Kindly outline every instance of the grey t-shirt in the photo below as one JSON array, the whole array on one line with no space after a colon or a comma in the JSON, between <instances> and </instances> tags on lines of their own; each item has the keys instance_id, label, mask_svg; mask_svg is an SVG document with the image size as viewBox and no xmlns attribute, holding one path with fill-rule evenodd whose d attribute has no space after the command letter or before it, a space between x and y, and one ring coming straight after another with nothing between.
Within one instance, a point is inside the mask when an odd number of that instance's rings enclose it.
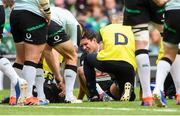
<instances>
[{"instance_id":1,"label":"grey t-shirt","mask_svg":"<svg viewBox=\"0 0 180 116\"><path fill-rule=\"evenodd\" d=\"M79 25L78 21L76 19L71 12L65 9L57 7L51 7L51 17L53 21L54 21L63 27L65 31L68 36L72 41L74 45L77 45L77 25Z\"/></svg>"},{"instance_id":2,"label":"grey t-shirt","mask_svg":"<svg viewBox=\"0 0 180 116\"><path fill-rule=\"evenodd\" d=\"M165 9L168 10L173 10L180 9L180 0L171 0L165 5Z\"/></svg>"},{"instance_id":3,"label":"grey t-shirt","mask_svg":"<svg viewBox=\"0 0 180 116\"><path fill-rule=\"evenodd\" d=\"M15 10L27 10L36 14L40 16L44 17L43 13L39 10L39 5L40 7L39 0L15 0L14 9Z\"/></svg>"}]
</instances>

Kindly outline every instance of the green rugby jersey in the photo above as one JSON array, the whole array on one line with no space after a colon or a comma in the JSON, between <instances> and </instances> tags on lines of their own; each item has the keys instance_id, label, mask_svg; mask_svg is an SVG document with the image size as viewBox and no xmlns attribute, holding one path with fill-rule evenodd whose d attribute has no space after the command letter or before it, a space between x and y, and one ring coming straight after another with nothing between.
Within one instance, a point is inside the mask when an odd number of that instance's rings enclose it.
<instances>
[{"instance_id":1,"label":"green rugby jersey","mask_svg":"<svg viewBox=\"0 0 180 116\"><path fill-rule=\"evenodd\" d=\"M173 10L180 9L180 0L171 0L165 5L165 9L168 10Z\"/></svg>"}]
</instances>

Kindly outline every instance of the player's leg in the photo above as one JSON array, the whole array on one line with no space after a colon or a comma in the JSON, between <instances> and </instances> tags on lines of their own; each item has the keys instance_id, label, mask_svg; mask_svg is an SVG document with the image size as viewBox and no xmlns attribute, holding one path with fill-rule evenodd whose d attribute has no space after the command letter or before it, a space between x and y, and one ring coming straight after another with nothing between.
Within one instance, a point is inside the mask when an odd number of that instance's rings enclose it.
<instances>
[{"instance_id":1,"label":"player's leg","mask_svg":"<svg viewBox=\"0 0 180 116\"><path fill-rule=\"evenodd\" d=\"M100 99L100 97L97 90L96 89L96 74L95 67L99 67L100 66L100 62L96 59L97 53L94 53L86 55L84 59L84 63L83 67L84 73L86 79L86 83L89 93L89 100L93 102L94 101L99 101Z\"/></svg>"},{"instance_id":2,"label":"player's leg","mask_svg":"<svg viewBox=\"0 0 180 116\"><path fill-rule=\"evenodd\" d=\"M120 100L121 98L120 91L119 93L120 90L118 89L122 89L122 90L125 88L119 88L118 84L116 84L118 83L114 81L110 87L110 88L107 93L107 94L115 100ZM131 91L131 96L129 100L130 101L134 101L135 99L135 97L134 88L132 92Z\"/></svg>"},{"instance_id":3,"label":"player's leg","mask_svg":"<svg viewBox=\"0 0 180 116\"><path fill-rule=\"evenodd\" d=\"M119 93L121 98L119 99L122 101L129 101L131 97L131 92L133 91L134 87L134 83L135 73L134 69L132 65L126 62L119 61L119 62L114 61L110 62L111 61L104 63L103 67L105 68L104 70L114 75L114 78L113 78L120 89L119 88ZM114 67L112 68L109 67Z\"/></svg>"},{"instance_id":4,"label":"player's leg","mask_svg":"<svg viewBox=\"0 0 180 116\"><path fill-rule=\"evenodd\" d=\"M19 20L16 19L19 17L14 15L18 12L12 11L10 19L11 30L11 34L12 33L15 44L16 50L16 59L14 65L13 64L14 69L20 78L21 76L22 78L22 71L24 59L24 47L22 34L20 30L18 24L19 26ZM11 98L9 102L10 104L14 104L14 100L13 100L16 95L15 89L14 89L12 85L11 86L11 96L12 100ZM22 99L21 100L23 100L26 96L26 86L24 86L24 91L23 89L24 94ZM21 102L23 101L19 101Z\"/></svg>"},{"instance_id":5,"label":"player's leg","mask_svg":"<svg viewBox=\"0 0 180 116\"><path fill-rule=\"evenodd\" d=\"M37 92L37 97L39 100L39 105L46 105L50 102L46 99L45 95L44 90L44 81L45 83L44 74L43 65L41 61L40 64L39 62L36 70L35 84Z\"/></svg>"},{"instance_id":6,"label":"player's leg","mask_svg":"<svg viewBox=\"0 0 180 116\"><path fill-rule=\"evenodd\" d=\"M54 77L55 77L56 81L61 82L59 81L63 81L63 79L60 73L60 63L59 59L60 55L56 50L51 47L53 46L46 45L46 46L43 52L43 55L46 60L47 64L53 73Z\"/></svg>"},{"instance_id":7,"label":"player's leg","mask_svg":"<svg viewBox=\"0 0 180 116\"><path fill-rule=\"evenodd\" d=\"M175 60L172 65L170 73L171 73L175 86L176 90L176 104L179 105L180 105L180 74L178 69L180 68L180 60L179 62L180 58L180 55L178 50L178 54L176 56Z\"/></svg>"},{"instance_id":8,"label":"player's leg","mask_svg":"<svg viewBox=\"0 0 180 116\"><path fill-rule=\"evenodd\" d=\"M164 44L164 57L159 61L157 65L156 80L156 84L155 88L153 92L153 95L155 99L155 103L156 103L158 107L164 107L166 106L166 102L163 94L163 88L162 84L163 85L167 75L169 72L171 68L172 62L174 61L178 48L176 47L169 47Z\"/></svg>"},{"instance_id":9,"label":"player's leg","mask_svg":"<svg viewBox=\"0 0 180 116\"><path fill-rule=\"evenodd\" d=\"M41 52L42 52L44 48L44 44L36 46L36 45L29 44L25 43L25 51L28 51L25 54L25 59L24 66L22 72L23 72L23 76L26 80L28 84L27 93L27 98L31 98L32 98L33 94L32 96L32 89L35 82L36 73L36 69L39 61L39 59L41 56ZM35 102L32 100L32 104L38 104L38 101L35 101ZM30 99L27 102L26 100L26 104L29 104L31 101Z\"/></svg>"},{"instance_id":10,"label":"player's leg","mask_svg":"<svg viewBox=\"0 0 180 116\"><path fill-rule=\"evenodd\" d=\"M73 91L75 81L77 73L77 51L76 53L75 48L70 40L67 41L62 43L55 46L54 47L64 58L65 60L65 62L66 66L65 64L64 75L65 82L66 94L66 99L67 101L72 99L74 98Z\"/></svg>"},{"instance_id":11,"label":"player's leg","mask_svg":"<svg viewBox=\"0 0 180 116\"><path fill-rule=\"evenodd\" d=\"M78 97L79 99L83 99L84 95L87 94L85 95L89 96L87 85L86 79L84 74L83 67L82 66L78 68L78 72L80 85ZM100 100L105 101L109 101L110 99L110 98L101 87L98 82L97 84L96 82L96 89L100 97L99 101Z\"/></svg>"},{"instance_id":12,"label":"player's leg","mask_svg":"<svg viewBox=\"0 0 180 116\"><path fill-rule=\"evenodd\" d=\"M16 59L14 65L13 63L13 67L16 72L20 78L23 78L22 73L23 66L24 62L24 43L22 42L17 42L19 43L15 43L16 51ZM11 88L11 96L12 100L11 98L9 103L12 104L13 104L13 97L15 94L15 90L13 89L13 85ZM25 94L24 96L26 96Z\"/></svg>"},{"instance_id":13,"label":"player's leg","mask_svg":"<svg viewBox=\"0 0 180 116\"><path fill-rule=\"evenodd\" d=\"M140 82L142 86L143 99L143 103L144 103L148 102L148 106L152 106L152 100L152 96L150 88L150 64L148 52L149 42L149 38L148 23L150 19L149 14L147 8L150 7L146 5L149 4L144 2L146 1L141 0L129 1L131 0L126 0L125 2L126 10L125 8L124 19L124 24L127 24L132 26L135 37L135 42L136 50L135 55L136 53L136 59L138 70L137 70L139 78L140 78ZM151 98L151 100L150 101L145 99L150 98Z\"/></svg>"},{"instance_id":14,"label":"player's leg","mask_svg":"<svg viewBox=\"0 0 180 116\"><path fill-rule=\"evenodd\" d=\"M49 103L48 102L45 96L44 91L44 84L45 80L44 77L43 64L42 66L43 62L44 57L45 58L48 65L52 71L54 76L55 76L55 79L59 82L62 78L60 72L59 57L59 53L51 47L47 45L46 44L45 50L44 48L43 55L42 54L41 59L38 65L35 81L35 83L37 90L38 97L40 100L39 104L41 105L45 105ZM62 91L64 91L63 88Z\"/></svg>"},{"instance_id":15,"label":"player's leg","mask_svg":"<svg viewBox=\"0 0 180 116\"><path fill-rule=\"evenodd\" d=\"M16 59L14 65L13 63L13 67L16 72L20 78L23 78L22 72L24 61L24 43L22 42L16 42L15 40L16 54ZM12 104L13 104L13 97L15 94L15 89L14 91L13 87L11 87L11 96L12 100L11 98L9 103Z\"/></svg>"},{"instance_id":16,"label":"player's leg","mask_svg":"<svg viewBox=\"0 0 180 116\"><path fill-rule=\"evenodd\" d=\"M80 86L79 89L78 97L76 98L80 99L84 99L83 98L85 94L88 96L88 92L86 84L86 80L84 76L84 73L82 65L81 67L78 67L78 71L77 72L79 79Z\"/></svg>"},{"instance_id":17,"label":"player's leg","mask_svg":"<svg viewBox=\"0 0 180 116\"><path fill-rule=\"evenodd\" d=\"M16 102L17 104L19 98L23 97L25 97L24 95L26 90L27 84L25 80L20 78L15 71L12 66L10 62L7 58L1 58L0 61L0 69L11 81L11 92L10 99L11 99L9 103L11 104L9 105L16 105ZM25 98L21 98L23 99Z\"/></svg>"},{"instance_id":18,"label":"player's leg","mask_svg":"<svg viewBox=\"0 0 180 116\"><path fill-rule=\"evenodd\" d=\"M111 73L112 69L113 66L111 64L105 65L107 64L106 61L100 61L96 59L97 54L93 53L92 54L88 54L85 58L84 61L84 65L83 67L86 80L86 84L89 92L89 100L92 101L101 101L101 100L105 101L109 101L110 99L108 95L106 94L105 93L103 89L102 91L101 85L100 87L98 83L96 83L96 73L95 68L103 72L106 72ZM109 99L106 99L107 98Z\"/></svg>"},{"instance_id":19,"label":"player's leg","mask_svg":"<svg viewBox=\"0 0 180 116\"><path fill-rule=\"evenodd\" d=\"M73 90L76 77L77 73L77 53L75 48L73 44L69 39L62 26L61 26L55 22L52 21L50 26L49 27L48 36L49 34L48 43L51 46L63 56L65 60L65 64L64 76L66 92L66 101L74 102L74 103L79 101L75 99L75 98L73 94ZM61 29L61 32L58 30Z\"/></svg>"},{"instance_id":20,"label":"player's leg","mask_svg":"<svg viewBox=\"0 0 180 116\"><path fill-rule=\"evenodd\" d=\"M15 64L14 62L13 67L17 74L22 78L23 78L22 73L23 66L24 62L24 53L25 55L24 48L24 42L15 42L16 51L16 55Z\"/></svg>"},{"instance_id":21,"label":"player's leg","mask_svg":"<svg viewBox=\"0 0 180 116\"><path fill-rule=\"evenodd\" d=\"M164 42L164 54L163 58L159 61L157 65L156 82L156 86L153 92L154 98L155 96L156 105L160 107L164 107L166 106L166 102L165 99L162 99L164 96L161 91L162 91L162 84L164 84L165 79L167 75L171 68L172 63L175 59L176 55L178 51L179 35L180 26L177 22L180 18L178 14L176 14L180 12L179 10L175 11L166 11L165 15L165 19L164 36L163 40ZM175 17L177 18L174 18Z\"/></svg>"},{"instance_id":22,"label":"player's leg","mask_svg":"<svg viewBox=\"0 0 180 116\"><path fill-rule=\"evenodd\" d=\"M24 38L24 52L25 50L24 59L25 59L23 69L22 71L23 77L27 82L27 97L25 101L25 104L29 105L38 104L39 102L39 100L38 99L33 97L32 92L32 90L36 75L36 69L38 64L43 50L45 46L46 40L46 34L47 32L46 23L45 19L39 16L28 11L16 11L18 12L19 20L19 25L21 25L20 31L23 33L21 33L23 40ZM38 28L37 25L40 25ZM36 29L35 27L36 25Z\"/></svg>"}]
</instances>

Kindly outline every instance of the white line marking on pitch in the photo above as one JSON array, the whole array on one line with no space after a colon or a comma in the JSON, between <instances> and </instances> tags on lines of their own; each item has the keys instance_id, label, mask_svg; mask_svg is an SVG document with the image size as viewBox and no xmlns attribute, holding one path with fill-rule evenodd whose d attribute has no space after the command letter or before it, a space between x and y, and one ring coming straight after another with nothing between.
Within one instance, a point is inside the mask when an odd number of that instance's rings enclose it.
<instances>
[{"instance_id":1,"label":"white line marking on pitch","mask_svg":"<svg viewBox=\"0 0 180 116\"><path fill-rule=\"evenodd\" d=\"M139 108L121 108L105 107L87 107L71 106L14 106L0 105L0 107L13 107L11 108L15 107L20 108L25 107L29 107L44 108L59 109L59 108L68 109L80 109L95 110L114 110L118 111L116 110L123 111L136 111L134 110L139 111L148 111L163 112L178 112L178 110L176 109L171 108L155 109L149 108L151 109Z\"/></svg>"}]
</instances>

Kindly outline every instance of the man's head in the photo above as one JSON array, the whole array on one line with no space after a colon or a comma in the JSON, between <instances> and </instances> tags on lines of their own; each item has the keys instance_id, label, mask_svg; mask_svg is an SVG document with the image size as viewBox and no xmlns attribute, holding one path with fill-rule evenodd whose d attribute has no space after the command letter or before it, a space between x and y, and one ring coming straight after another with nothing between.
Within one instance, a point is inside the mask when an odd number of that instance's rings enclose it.
<instances>
[{"instance_id":1,"label":"man's head","mask_svg":"<svg viewBox=\"0 0 180 116\"><path fill-rule=\"evenodd\" d=\"M80 46L82 50L88 53L90 53L97 52L99 48L98 49L99 44L97 42L96 37L96 33L93 32L88 30L85 30L84 34L83 34L81 39L80 42Z\"/></svg>"}]
</instances>

